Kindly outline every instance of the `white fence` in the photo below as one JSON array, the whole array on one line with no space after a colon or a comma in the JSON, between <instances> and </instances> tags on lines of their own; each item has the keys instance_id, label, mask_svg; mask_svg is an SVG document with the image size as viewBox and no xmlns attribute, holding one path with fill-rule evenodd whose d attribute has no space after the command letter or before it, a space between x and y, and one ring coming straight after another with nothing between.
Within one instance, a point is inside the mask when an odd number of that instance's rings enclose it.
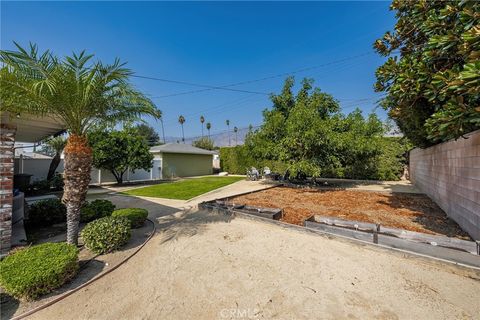
<instances>
[{"instance_id":1,"label":"white fence","mask_svg":"<svg viewBox=\"0 0 480 320\"><path fill-rule=\"evenodd\" d=\"M23 173L32 174L31 181L46 180L51 160L49 159L32 159L16 158L14 166L14 174ZM155 159L153 168L149 170L138 169L133 172L129 169L124 175L124 182L135 181L139 181L158 180L162 178L161 171L161 161ZM110 171L98 169L99 168L92 168L91 175L91 184L102 184L115 183L116 179ZM63 173L64 169L64 163L62 159L56 171L59 173Z\"/></svg>"}]
</instances>

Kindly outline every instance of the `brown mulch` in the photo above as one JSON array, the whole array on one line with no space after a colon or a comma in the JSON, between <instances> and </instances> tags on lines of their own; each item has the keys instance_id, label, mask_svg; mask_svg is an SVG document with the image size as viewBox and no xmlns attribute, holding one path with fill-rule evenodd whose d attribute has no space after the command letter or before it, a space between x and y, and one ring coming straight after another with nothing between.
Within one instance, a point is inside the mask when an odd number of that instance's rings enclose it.
<instances>
[{"instance_id":1,"label":"brown mulch","mask_svg":"<svg viewBox=\"0 0 480 320\"><path fill-rule=\"evenodd\" d=\"M278 187L236 197L232 200L236 203L262 207L277 208L284 208L284 214L282 221L293 224L302 225L304 220L315 214L325 216L337 217L343 219L374 223L379 223L385 226L430 234L438 234L470 240L469 236L452 220L448 218L441 208L425 195L401 193L387 193L364 191L334 190L302 189L297 189L285 187Z\"/></svg>"}]
</instances>

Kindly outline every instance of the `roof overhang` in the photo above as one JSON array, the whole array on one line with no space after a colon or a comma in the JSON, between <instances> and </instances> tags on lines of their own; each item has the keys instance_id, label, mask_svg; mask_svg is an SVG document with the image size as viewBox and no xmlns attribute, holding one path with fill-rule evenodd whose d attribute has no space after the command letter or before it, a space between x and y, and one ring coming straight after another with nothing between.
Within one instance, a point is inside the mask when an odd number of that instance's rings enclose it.
<instances>
[{"instance_id":1,"label":"roof overhang","mask_svg":"<svg viewBox=\"0 0 480 320\"><path fill-rule=\"evenodd\" d=\"M58 134L65 130L65 126L62 121L53 117L43 116L38 116L27 114L23 114L16 116L3 111L1 118L2 123L7 123L15 125L17 127L15 140L21 142L38 142L50 136Z\"/></svg>"}]
</instances>

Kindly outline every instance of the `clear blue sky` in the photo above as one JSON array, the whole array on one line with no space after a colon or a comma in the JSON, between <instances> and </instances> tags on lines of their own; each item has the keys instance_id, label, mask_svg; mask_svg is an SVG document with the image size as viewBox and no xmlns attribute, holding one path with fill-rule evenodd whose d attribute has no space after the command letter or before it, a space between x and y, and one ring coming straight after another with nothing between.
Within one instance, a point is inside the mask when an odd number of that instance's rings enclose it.
<instances>
[{"instance_id":1,"label":"clear blue sky","mask_svg":"<svg viewBox=\"0 0 480 320\"><path fill-rule=\"evenodd\" d=\"M385 60L372 51L372 42L394 26L394 14L388 10L389 2L309 2L297 3L275 2L256 3L224 2L43 2L1 2L1 49L13 49L12 40L26 46L29 41L37 43L41 49L50 49L60 56L85 49L106 63L118 57L139 75L216 86L257 79L310 67L321 66L294 74L298 82L304 77L314 77L316 86L340 99L346 113L358 106L367 114L373 110L385 119L385 111L375 109L375 99L364 101L358 99L379 97L372 89L375 69ZM166 136L180 136L181 132L177 120L180 113L186 117L185 136L200 135L199 115L203 114L212 124L212 133L226 130L225 119L231 120L231 126L243 127L260 124L262 120L261 110L271 105L267 95L218 90L210 90L200 92L153 99L164 115ZM157 97L201 89L200 87L135 78L131 81L141 90L153 97ZM267 93L280 91L284 76L232 87L236 89ZM149 121L160 133L160 123Z\"/></svg>"}]
</instances>

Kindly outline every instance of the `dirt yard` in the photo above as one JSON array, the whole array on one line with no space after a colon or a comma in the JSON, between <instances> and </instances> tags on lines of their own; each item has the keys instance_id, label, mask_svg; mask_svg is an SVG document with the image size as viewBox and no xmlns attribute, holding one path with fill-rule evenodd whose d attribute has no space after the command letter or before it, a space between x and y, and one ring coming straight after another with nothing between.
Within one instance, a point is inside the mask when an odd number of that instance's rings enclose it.
<instances>
[{"instance_id":1,"label":"dirt yard","mask_svg":"<svg viewBox=\"0 0 480 320\"><path fill-rule=\"evenodd\" d=\"M476 319L480 313L478 294L480 290L480 272L425 259L412 257L382 249L281 228L263 223L241 219L228 220L226 216L208 213L195 212L189 215L166 216L158 218L159 233L134 257L118 269L69 297L33 315L28 319L100 319L104 320L133 319L384 319Z\"/></svg>"},{"instance_id":2,"label":"dirt yard","mask_svg":"<svg viewBox=\"0 0 480 320\"><path fill-rule=\"evenodd\" d=\"M234 203L263 207L284 208L283 222L301 225L304 220L315 214L372 223L379 223L385 226L432 234L438 234L465 239L470 239L468 235L431 200L427 196L418 194L375 192L365 191L298 189L283 187L278 187L233 198Z\"/></svg>"}]
</instances>

